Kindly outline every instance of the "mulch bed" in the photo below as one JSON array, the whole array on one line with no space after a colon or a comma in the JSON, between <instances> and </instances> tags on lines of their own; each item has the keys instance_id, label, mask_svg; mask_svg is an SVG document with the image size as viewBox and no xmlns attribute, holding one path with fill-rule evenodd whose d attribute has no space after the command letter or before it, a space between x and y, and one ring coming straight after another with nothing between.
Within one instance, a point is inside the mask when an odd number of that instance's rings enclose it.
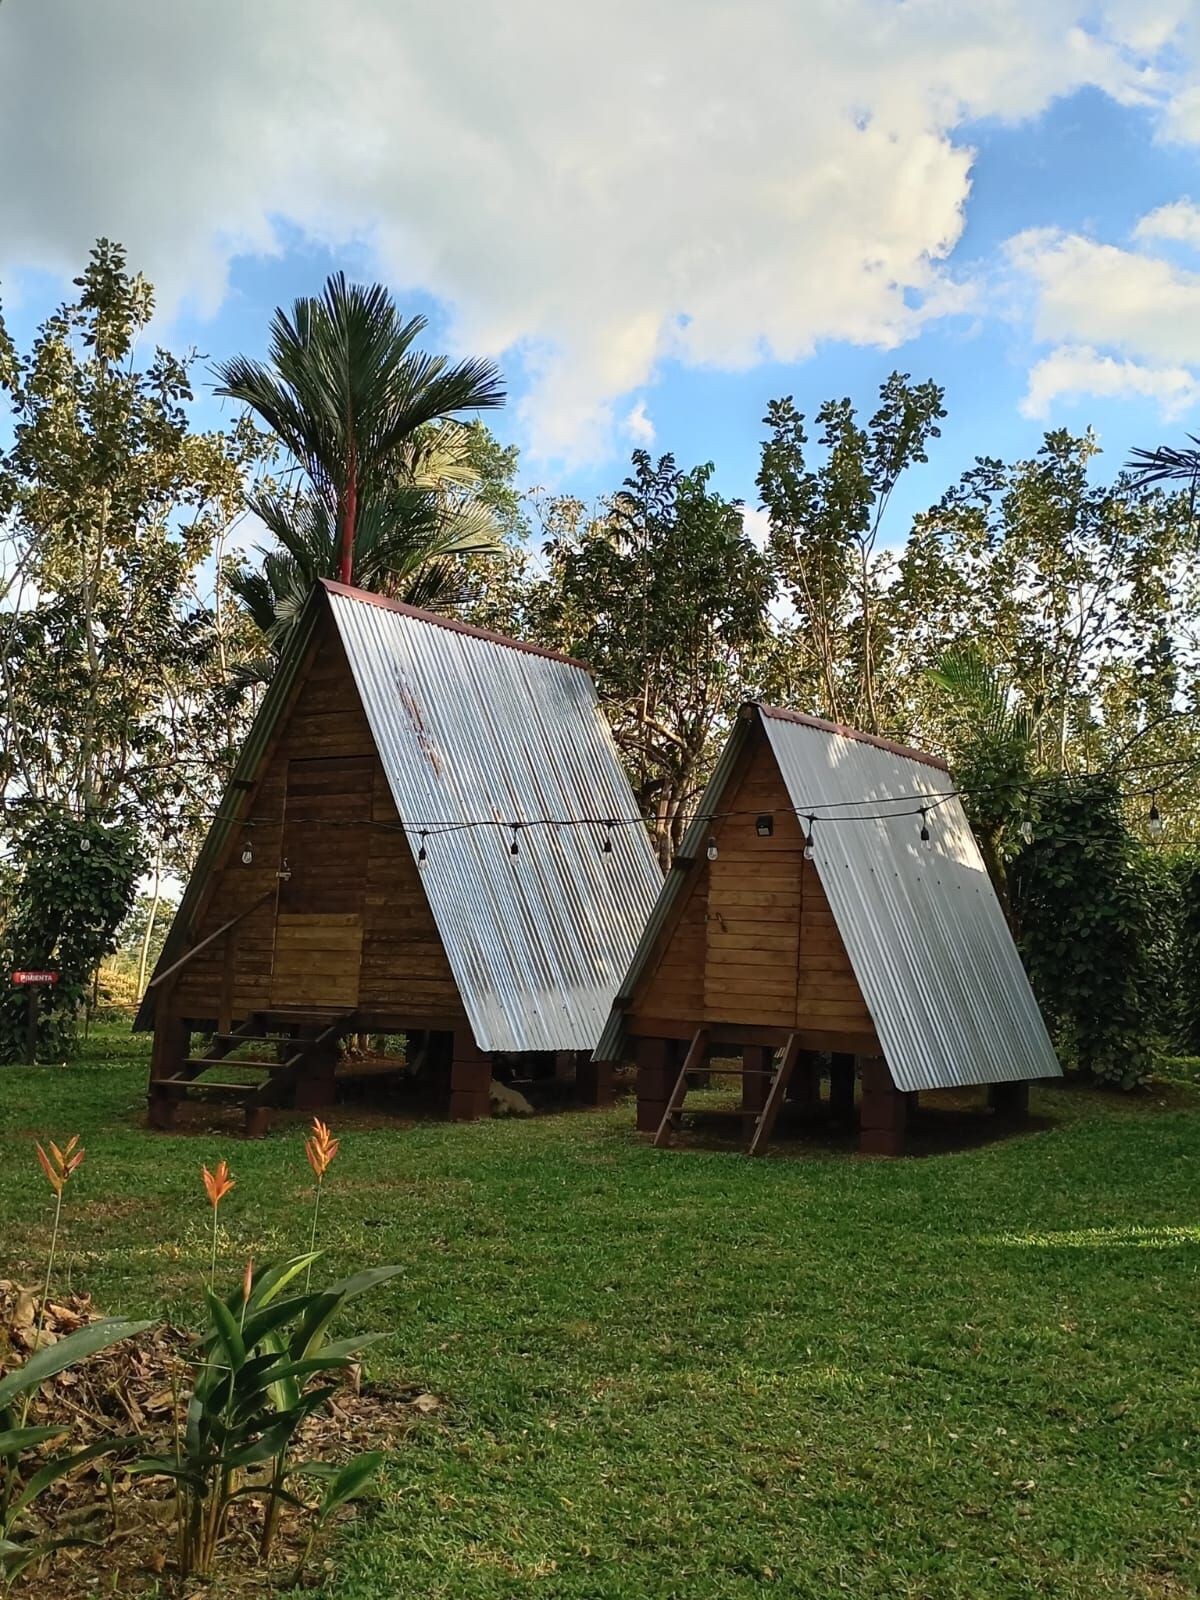
<instances>
[{"instance_id":1,"label":"mulch bed","mask_svg":"<svg viewBox=\"0 0 1200 1600\"><path fill-rule=\"evenodd\" d=\"M73 1452L104 1436L139 1435L138 1447L84 1466L48 1491L35 1505L39 1518L51 1536L82 1533L96 1542L56 1553L40 1572L32 1568L13 1588L14 1595L52 1592L56 1600L77 1600L98 1594L177 1593L187 1598L217 1593L250 1596L267 1593L293 1570L307 1540L309 1523L298 1511L285 1507L281 1513L270 1570L257 1564L257 1537L262 1511L253 1498L235 1503L214 1579L179 1584L174 1567L177 1522L174 1487L169 1480L131 1476L121 1469L137 1457L173 1454L175 1407L188 1392L190 1335L165 1322L43 1383L29 1412L28 1425L64 1425L64 1440L49 1448ZM421 1420L447 1414L444 1400L417 1388L389 1391L365 1385L352 1368L335 1396L298 1430L294 1460L341 1463L365 1450L394 1448ZM0 1376L20 1366L37 1343L40 1300L37 1291L0 1279ZM48 1298L40 1344L50 1343L101 1317L87 1295ZM329 1569L329 1530L316 1546L303 1580L318 1588ZM351 1503L339 1520L353 1519L359 1509Z\"/></svg>"}]
</instances>

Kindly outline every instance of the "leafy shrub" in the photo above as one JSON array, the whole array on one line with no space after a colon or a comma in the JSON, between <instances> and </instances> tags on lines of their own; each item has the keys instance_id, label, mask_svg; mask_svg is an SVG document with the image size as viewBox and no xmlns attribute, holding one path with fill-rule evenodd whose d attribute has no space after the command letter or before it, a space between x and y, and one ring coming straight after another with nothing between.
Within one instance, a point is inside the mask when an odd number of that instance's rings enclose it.
<instances>
[{"instance_id":1,"label":"leafy shrub","mask_svg":"<svg viewBox=\"0 0 1200 1600\"><path fill-rule=\"evenodd\" d=\"M1158 872L1148 851L1129 833L1122 820L1119 791L1111 778L1099 777L1040 786L1034 837L1009 868L1012 896L1023 959L1057 1045L1066 1062L1105 1081L1131 1087L1146 1078L1153 1065L1157 1035L1164 1029L1163 944L1169 942L1169 923L1155 897Z\"/></svg>"}]
</instances>

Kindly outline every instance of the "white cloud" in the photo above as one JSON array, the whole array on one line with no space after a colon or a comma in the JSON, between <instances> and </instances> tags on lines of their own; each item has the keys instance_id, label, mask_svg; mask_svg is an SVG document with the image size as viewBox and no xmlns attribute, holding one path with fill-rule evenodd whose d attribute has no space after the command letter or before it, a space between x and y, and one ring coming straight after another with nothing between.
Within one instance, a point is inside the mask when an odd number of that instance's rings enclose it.
<instances>
[{"instance_id":1,"label":"white cloud","mask_svg":"<svg viewBox=\"0 0 1200 1600\"><path fill-rule=\"evenodd\" d=\"M151 0L59 0L53 5L0 6L0 267L75 272L96 233L121 238L171 302L189 295L210 311L224 299L233 256L278 249L281 222L335 248L354 240L398 291L427 288L447 304L456 348L518 353L531 382L520 412L537 454L569 460L611 449L628 397L650 380L663 358L728 367L802 358L827 338L891 348L957 302L944 265L962 230L972 155L954 135L969 118L1023 119L1084 84L1151 111L1174 137L1187 137L1195 11L1175 0L963 0L745 0L737 7L700 0L613 0L599 9L544 0L464 0L456 6L397 5L394 0L208 0L192 7Z\"/></svg>"},{"instance_id":2,"label":"white cloud","mask_svg":"<svg viewBox=\"0 0 1200 1600\"><path fill-rule=\"evenodd\" d=\"M1054 230L1033 230L1014 237L1008 248L1011 261L1031 281L1036 297L1034 332L1039 341L1107 346L1127 355L1166 365L1200 364L1200 274L1182 270L1161 259Z\"/></svg>"},{"instance_id":3,"label":"white cloud","mask_svg":"<svg viewBox=\"0 0 1200 1600\"><path fill-rule=\"evenodd\" d=\"M1137 239L1158 239L1200 247L1200 208L1189 200L1183 199L1162 206L1142 217L1133 230L1133 237Z\"/></svg>"},{"instance_id":4,"label":"white cloud","mask_svg":"<svg viewBox=\"0 0 1200 1600\"><path fill-rule=\"evenodd\" d=\"M623 423L623 432L637 446L647 448L653 444L656 438L656 430L652 419L648 413L645 399L641 397L625 416Z\"/></svg>"},{"instance_id":5,"label":"white cloud","mask_svg":"<svg viewBox=\"0 0 1200 1600\"><path fill-rule=\"evenodd\" d=\"M1200 382L1184 367L1154 367L1105 355L1090 347L1065 345L1055 349L1035 364L1029 374L1027 391L1020 408L1026 416L1047 420L1058 400L1076 401L1085 397L1125 398L1140 397L1155 400L1164 419L1171 420L1185 413L1200 401Z\"/></svg>"},{"instance_id":6,"label":"white cloud","mask_svg":"<svg viewBox=\"0 0 1200 1600\"><path fill-rule=\"evenodd\" d=\"M761 552L766 549L770 531L770 519L768 511L764 508L745 505L742 511L743 526L746 535Z\"/></svg>"}]
</instances>

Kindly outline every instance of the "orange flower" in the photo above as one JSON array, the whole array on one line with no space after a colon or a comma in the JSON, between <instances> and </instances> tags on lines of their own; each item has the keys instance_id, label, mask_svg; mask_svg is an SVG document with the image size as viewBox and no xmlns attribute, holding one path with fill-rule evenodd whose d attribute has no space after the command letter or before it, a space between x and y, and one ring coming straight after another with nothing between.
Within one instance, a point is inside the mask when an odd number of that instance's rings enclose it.
<instances>
[{"instance_id":1,"label":"orange flower","mask_svg":"<svg viewBox=\"0 0 1200 1600\"><path fill-rule=\"evenodd\" d=\"M329 1128L318 1118L314 1118L312 1136L305 1142L305 1152L310 1165L319 1182L322 1178L338 1151L340 1141L331 1137Z\"/></svg>"},{"instance_id":2,"label":"orange flower","mask_svg":"<svg viewBox=\"0 0 1200 1600\"><path fill-rule=\"evenodd\" d=\"M223 1198L236 1184L230 1176L227 1162L223 1159L217 1165L215 1172L210 1173L206 1166L202 1166L203 1183L210 1203L215 1210Z\"/></svg>"},{"instance_id":3,"label":"orange flower","mask_svg":"<svg viewBox=\"0 0 1200 1600\"><path fill-rule=\"evenodd\" d=\"M38 1160L54 1193L60 1196L66 1184L84 1160L85 1150L79 1145L79 1135L73 1135L62 1150L52 1141L48 1141L50 1154L38 1142L35 1146Z\"/></svg>"}]
</instances>

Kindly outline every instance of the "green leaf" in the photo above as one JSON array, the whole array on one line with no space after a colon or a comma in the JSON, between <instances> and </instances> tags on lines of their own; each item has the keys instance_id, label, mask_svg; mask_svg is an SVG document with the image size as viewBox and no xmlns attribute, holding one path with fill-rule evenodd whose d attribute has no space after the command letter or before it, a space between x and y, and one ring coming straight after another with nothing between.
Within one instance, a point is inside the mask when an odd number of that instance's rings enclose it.
<instances>
[{"instance_id":1,"label":"green leaf","mask_svg":"<svg viewBox=\"0 0 1200 1600\"><path fill-rule=\"evenodd\" d=\"M135 1436L99 1439L80 1451L51 1459L29 1479L20 1495L10 1508L10 1517L14 1518L50 1485L92 1460L130 1447L138 1442Z\"/></svg>"},{"instance_id":2,"label":"green leaf","mask_svg":"<svg viewBox=\"0 0 1200 1600\"><path fill-rule=\"evenodd\" d=\"M31 1427L10 1429L0 1433L0 1458L16 1457L34 1445L50 1439L60 1437L69 1430L67 1424L56 1427Z\"/></svg>"},{"instance_id":3,"label":"green leaf","mask_svg":"<svg viewBox=\"0 0 1200 1600\"><path fill-rule=\"evenodd\" d=\"M329 1482L317 1514L318 1523L324 1523L331 1514L341 1506L360 1495L379 1471L385 1458L383 1451L373 1451L360 1454L340 1469Z\"/></svg>"},{"instance_id":4,"label":"green leaf","mask_svg":"<svg viewBox=\"0 0 1200 1600\"><path fill-rule=\"evenodd\" d=\"M0 1407L6 1406L15 1398L35 1389L44 1381L71 1366L125 1339L134 1337L155 1325L149 1320L136 1322L118 1318L110 1318L93 1323L72 1333L33 1355L23 1366L0 1381Z\"/></svg>"}]
</instances>

